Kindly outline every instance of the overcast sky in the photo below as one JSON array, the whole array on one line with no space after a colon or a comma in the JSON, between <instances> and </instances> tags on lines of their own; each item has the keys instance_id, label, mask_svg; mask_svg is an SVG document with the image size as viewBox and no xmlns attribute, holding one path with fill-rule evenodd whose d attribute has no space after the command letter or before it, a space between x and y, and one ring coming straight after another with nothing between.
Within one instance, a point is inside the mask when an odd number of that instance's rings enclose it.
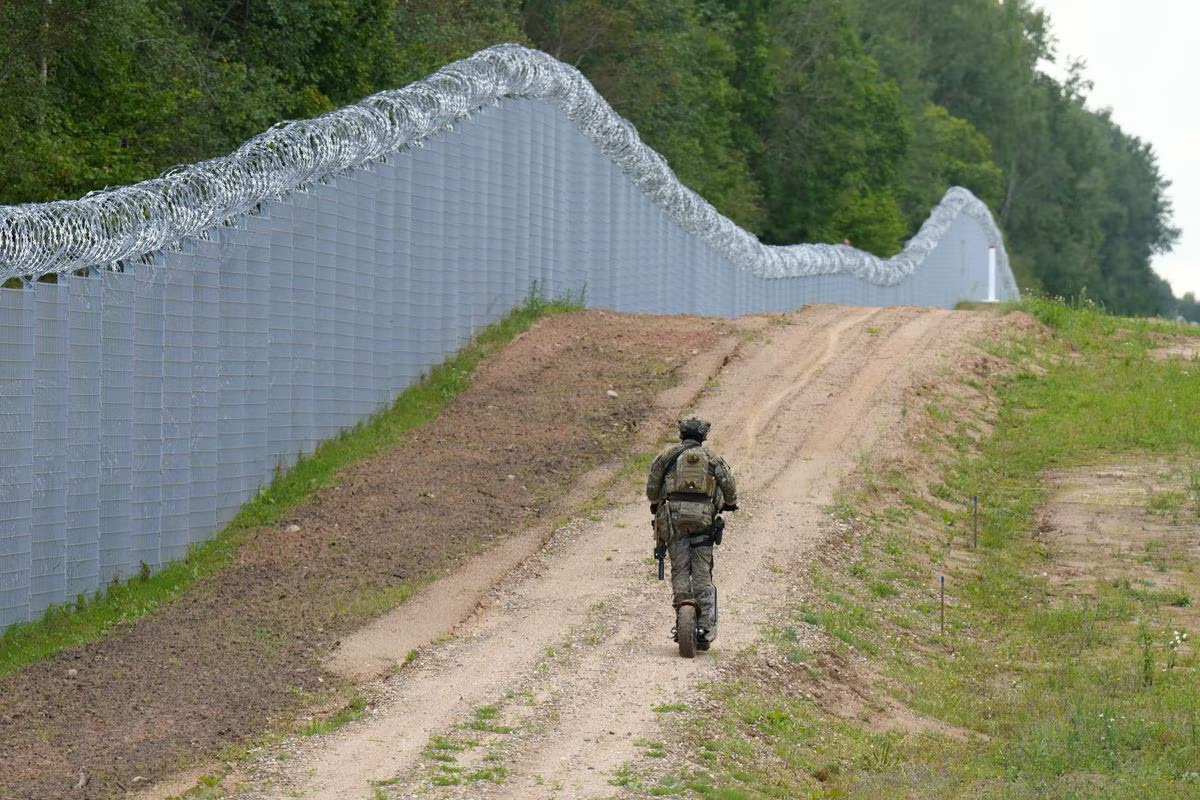
<instances>
[{"instance_id":1,"label":"overcast sky","mask_svg":"<svg viewBox=\"0 0 1200 800\"><path fill-rule=\"evenodd\" d=\"M1048 13L1052 32L1058 40L1058 62L1065 64L1070 57L1087 61L1085 76L1094 83L1088 104L1092 109L1111 108L1113 118L1123 131L1153 145L1162 175L1173 184L1166 192L1174 209L1173 225L1183 231L1172 253L1155 257L1152 265L1157 273L1170 282L1177 297L1189 291L1200 297L1200 92L1195 84L1200 77L1200 3L1187 0L1032 0L1032 4Z\"/></svg>"}]
</instances>

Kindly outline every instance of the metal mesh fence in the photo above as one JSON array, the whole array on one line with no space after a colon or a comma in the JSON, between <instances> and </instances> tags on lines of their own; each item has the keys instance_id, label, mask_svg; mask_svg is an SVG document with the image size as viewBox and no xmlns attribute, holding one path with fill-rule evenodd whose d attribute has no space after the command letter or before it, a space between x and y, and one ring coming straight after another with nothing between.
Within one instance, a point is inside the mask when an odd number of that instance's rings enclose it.
<instances>
[{"instance_id":1,"label":"metal mesh fence","mask_svg":"<svg viewBox=\"0 0 1200 800\"><path fill-rule=\"evenodd\" d=\"M1016 297L998 233L985 207L963 190L952 190L902 255L885 262L846 246L763 247L684 188L576 72L538 53L508 46L485 51L426 80L327 117L275 129L221 163L200 164L157 180L67 203L0 208L0 275L24 276L21 287L0 290L0 629L148 568L158 569L216 533L275 474L324 441L386 406L430 369L536 292L545 297L582 299L589 308L725 316L792 309L811 302L950 307L961 301ZM57 283L28 281L53 272Z\"/></svg>"}]
</instances>

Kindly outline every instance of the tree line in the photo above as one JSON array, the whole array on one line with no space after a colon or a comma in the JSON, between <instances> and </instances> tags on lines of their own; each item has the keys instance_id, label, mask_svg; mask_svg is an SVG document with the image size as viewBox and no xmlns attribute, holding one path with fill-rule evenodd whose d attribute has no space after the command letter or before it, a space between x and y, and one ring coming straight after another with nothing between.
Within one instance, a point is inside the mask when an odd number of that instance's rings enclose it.
<instances>
[{"instance_id":1,"label":"tree line","mask_svg":"<svg viewBox=\"0 0 1200 800\"><path fill-rule=\"evenodd\" d=\"M142 181L178 164L221 156L278 121L316 116L379 91L405 85L495 42L517 42L541 49L578 68L692 189L766 243L849 242L884 257L900 251L950 185L964 185L994 209L1020 288L1095 301L1120 314L1200 317L1194 296L1179 300L1149 266L1152 255L1169 250L1178 237L1153 146L1122 131L1106 112L1085 107L1089 86L1081 64L1060 65L1065 78L1051 78L1042 67L1056 59L1050 19L1027 0L273 0L6 0L0 8L0 204L78 197L93 189Z\"/></svg>"}]
</instances>

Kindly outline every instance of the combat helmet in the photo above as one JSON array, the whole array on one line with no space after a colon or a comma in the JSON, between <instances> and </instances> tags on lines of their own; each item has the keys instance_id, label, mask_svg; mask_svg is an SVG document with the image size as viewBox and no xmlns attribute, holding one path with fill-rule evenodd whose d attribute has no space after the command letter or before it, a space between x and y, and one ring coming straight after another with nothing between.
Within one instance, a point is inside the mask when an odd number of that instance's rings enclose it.
<instances>
[{"instance_id":1,"label":"combat helmet","mask_svg":"<svg viewBox=\"0 0 1200 800\"><path fill-rule=\"evenodd\" d=\"M690 439L702 442L706 437L710 428L710 422L696 417L691 417L677 421L681 441Z\"/></svg>"}]
</instances>

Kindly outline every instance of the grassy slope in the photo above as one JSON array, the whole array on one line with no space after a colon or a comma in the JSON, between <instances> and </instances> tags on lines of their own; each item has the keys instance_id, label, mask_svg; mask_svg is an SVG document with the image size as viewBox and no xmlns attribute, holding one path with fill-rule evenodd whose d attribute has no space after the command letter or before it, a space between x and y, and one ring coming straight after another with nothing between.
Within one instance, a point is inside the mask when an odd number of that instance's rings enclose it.
<instances>
[{"instance_id":1,"label":"grassy slope","mask_svg":"<svg viewBox=\"0 0 1200 800\"><path fill-rule=\"evenodd\" d=\"M864 465L864 479L834 510L841 541L809 570L800 602L784 610L756 648L733 659L703 713L670 708L671 743L627 771L618 782L634 794L717 798L802 797L1179 798L1200 796L1200 695L1196 655L1176 613L1200 600L1185 593L1152 591L1127 580L1100 582L1093 593L1076 596L1058 590L1046 576L1059 553L1036 536L1035 514L1045 499L1047 470L1150 460L1174 463L1179 486L1154 496L1158 512L1172 515L1191 555L1170 566L1192 582L1200 498L1200 425L1200 366L1194 361L1154 359L1150 352L1169 338L1194 334L1176 326L1106 316L1093 308L1032 299L1022 306L1049 328L1017 340L987 345L1004 373L964 376L960 387L992 398L993 409L965 418L952 411L953 398L925 397L928 426L923 447L943 474L926 476L895 465ZM944 575L947 600L944 621L939 587Z\"/></svg>"}]
</instances>

